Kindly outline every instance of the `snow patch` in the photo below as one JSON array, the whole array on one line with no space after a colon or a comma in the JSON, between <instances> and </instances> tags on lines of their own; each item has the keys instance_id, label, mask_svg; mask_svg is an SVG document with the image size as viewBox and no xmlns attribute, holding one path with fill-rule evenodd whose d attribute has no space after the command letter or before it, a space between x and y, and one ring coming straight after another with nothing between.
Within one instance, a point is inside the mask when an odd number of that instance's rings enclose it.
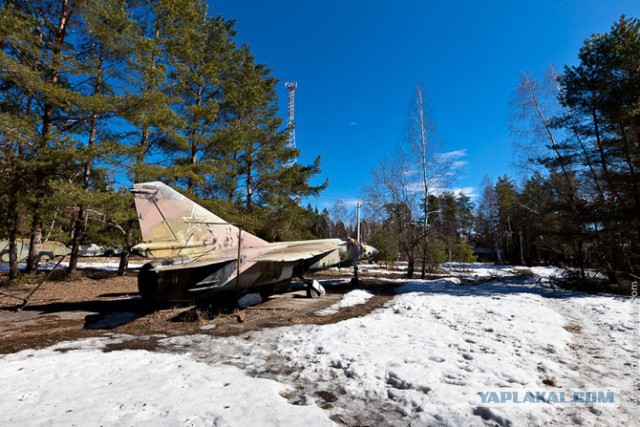
<instances>
[{"instance_id":1,"label":"snow patch","mask_svg":"<svg viewBox=\"0 0 640 427\"><path fill-rule=\"evenodd\" d=\"M458 279L413 280L395 288L399 295L368 315L325 325L301 325L266 329L235 337L220 338L203 334L160 338L157 342L158 353L127 351L100 353L108 344L135 339L122 334L63 343L44 350L29 350L0 357L0 382L4 394L0 402L0 425L85 425L87 420L104 425L330 425L330 417L348 425L571 425L633 425L638 411L634 403L634 367L638 362L637 334L640 326L635 303L630 298L563 291L546 285L540 276L504 272L502 278L475 285L462 285ZM482 407L477 391L489 388L620 390L620 405L555 405ZM469 276L486 267L476 267Z\"/></svg>"},{"instance_id":2,"label":"snow patch","mask_svg":"<svg viewBox=\"0 0 640 427\"><path fill-rule=\"evenodd\" d=\"M78 269L88 269L106 271L117 271L119 266L119 261L114 261L112 262L80 262L76 265ZM39 262L39 269L43 271L49 271L57 267L57 261L53 262ZM128 270L135 270L141 268L143 264L135 263L128 263ZM9 271L9 263L5 262L0 262L0 272L5 272ZM68 267L68 262L61 262L57 269L61 270ZM26 269L26 263L18 263L18 267L21 271Z\"/></svg>"},{"instance_id":3,"label":"snow patch","mask_svg":"<svg viewBox=\"0 0 640 427\"><path fill-rule=\"evenodd\" d=\"M298 406L290 404L285 397L291 393L289 387L273 380L252 378L236 367L195 361L187 355L136 351L102 352L85 350L62 353L50 350L29 352L31 358L22 353L1 358L0 370L4 398L0 400L0 425L62 426L65 425L99 425L208 426L212 425L317 426L333 425L326 414L316 405Z\"/></svg>"},{"instance_id":4,"label":"snow patch","mask_svg":"<svg viewBox=\"0 0 640 427\"><path fill-rule=\"evenodd\" d=\"M326 316L334 314L344 308L363 304L370 299L374 295L366 291L360 289L351 291L344 295L342 299L338 302L325 309L315 312L316 315L321 316Z\"/></svg>"}]
</instances>

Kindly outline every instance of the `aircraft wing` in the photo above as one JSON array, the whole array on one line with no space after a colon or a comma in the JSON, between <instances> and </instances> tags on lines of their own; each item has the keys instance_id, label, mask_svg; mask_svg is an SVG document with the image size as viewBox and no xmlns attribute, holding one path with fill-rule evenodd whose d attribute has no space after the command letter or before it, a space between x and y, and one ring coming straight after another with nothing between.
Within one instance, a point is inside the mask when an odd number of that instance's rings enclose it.
<instances>
[{"instance_id":1,"label":"aircraft wing","mask_svg":"<svg viewBox=\"0 0 640 427\"><path fill-rule=\"evenodd\" d=\"M275 249L257 256L251 259L252 262L292 262L309 259L323 255L327 255L339 248L334 244L317 244L311 243L307 245L298 245L291 247L283 247Z\"/></svg>"},{"instance_id":2,"label":"aircraft wing","mask_svg":"<svg viewBox=\"0 0 640 427\"><path fill-rule=\"evenodd\" d=\"M174 258L166 260L162 260L156 261L157 265L157 269L165 271L176 270L187 268L195 268L226 263L232 261L236 261L238 257L215 257L203 256L201 257L194 256L190 257L184 257L184 259L180 260L180 258ZM175 262L177 260L183 262Z\"/></svg>"}]
</instances>

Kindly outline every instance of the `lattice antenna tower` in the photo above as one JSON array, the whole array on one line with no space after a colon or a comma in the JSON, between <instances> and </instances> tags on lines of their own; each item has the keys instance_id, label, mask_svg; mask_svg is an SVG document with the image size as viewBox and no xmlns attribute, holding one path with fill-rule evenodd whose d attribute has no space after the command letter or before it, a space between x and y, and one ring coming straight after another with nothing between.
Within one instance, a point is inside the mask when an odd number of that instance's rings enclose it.
<instances>
[{"instance_id":1,"label":"lattice antenna tower","mask_svg":"<svg viewBox=\"0 0 640 427\"><path fill-rule=\"evenodd\" d=\"M295 131L294 108L294 97L295 91L297 87L297 82L286 82L285 86L289 91L288 117L287 129L288 131L288 147L296 150ZM293 163L296 163L297 159L293 159Z\"/></svg>"}]
</instances>

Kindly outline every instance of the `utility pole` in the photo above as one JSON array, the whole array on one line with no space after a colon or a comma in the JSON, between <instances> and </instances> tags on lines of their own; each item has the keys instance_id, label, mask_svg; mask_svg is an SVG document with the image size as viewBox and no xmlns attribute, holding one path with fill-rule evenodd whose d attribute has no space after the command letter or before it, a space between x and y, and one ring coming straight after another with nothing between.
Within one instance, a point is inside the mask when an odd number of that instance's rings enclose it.
<instances>
[{"instance_id":1,"label":"utility pole","mask_svg":"<svg viewBox=\"0 0 640 427\"><path fill-rule=\"evenodd\" d=\"M358 264L360 260L359 258L362 254L363 249L360 243L360 204L359 200L356 204L357 217L356 232L356 241L354 245L354 251L357 255L354 259L353 267L354 269L354 276L351 282L352 285L359 285L358 268Z\"/></svg>"},{"instance_id":2,"label":"utility pole","mask_svg":"<svg viewBox=\"0 0 640 427\"><path fill-rule=\"evenodd\" d=\"M357 243L360 243L360 226L361 222L360 211L361 206L359 200L356 204L357 216L357 235L356 237Z\"/></svg>"}]
</instances>

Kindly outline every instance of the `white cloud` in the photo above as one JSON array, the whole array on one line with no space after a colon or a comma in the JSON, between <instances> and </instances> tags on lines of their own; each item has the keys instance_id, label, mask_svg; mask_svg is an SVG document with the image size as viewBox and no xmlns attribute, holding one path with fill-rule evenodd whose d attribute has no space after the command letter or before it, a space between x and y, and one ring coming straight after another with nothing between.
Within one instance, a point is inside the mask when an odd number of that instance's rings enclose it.
<instances>
[{"instance_id":1,"label":"white cloud","mask_svg":"<svg viewBox=\"0 0 640 427\"><path fill-rule=\"evenodd\" d=\"M470 186L466 186L468 187L454 188L449 190L451 191L457 195L463 194L471 198L472 199L476 199L479 195L475 192L475 188Z\"/></svg>"},{"instance_id":2,"label":"white cloud","mask_svg":"<svg viewBox=\"0 0 640 427\"><path fill-rule=\"evenodd\" d=\"M463 149L461 150L457 150L448 152L440 153L438 156L440 161L450 161L462 158L463 157L467 156L467 149Z\"/></svg>"},{"instance_id":3,"label":"white cloud","mask_svg":"<svg viewBox=\"0 0 640 427\"><path fill-rule=\"evenodd\" d=\"M465 161L457 160L459 161L454 161L451 166L452 169L459 169L465 166L469 162Z\"/></svg>"},{"instance_id":4,"label":"white cloud","mask_svg":"<svg viewBox=\"0 0 640 427\"><path fill-rule=\"evenodd\" d=\"M429 190L429 194L439 196L446 192L451 192L458 195L463 193L473 199L477 198L478 194L475 192L475 188L470 186L467 187L451 188L443 184L436 179L432 179L429 184L430 188ZM408 189L410 192L421 193L423 190L423 182L416 181L409 183Z\"/></svg>"}]
</instances>

